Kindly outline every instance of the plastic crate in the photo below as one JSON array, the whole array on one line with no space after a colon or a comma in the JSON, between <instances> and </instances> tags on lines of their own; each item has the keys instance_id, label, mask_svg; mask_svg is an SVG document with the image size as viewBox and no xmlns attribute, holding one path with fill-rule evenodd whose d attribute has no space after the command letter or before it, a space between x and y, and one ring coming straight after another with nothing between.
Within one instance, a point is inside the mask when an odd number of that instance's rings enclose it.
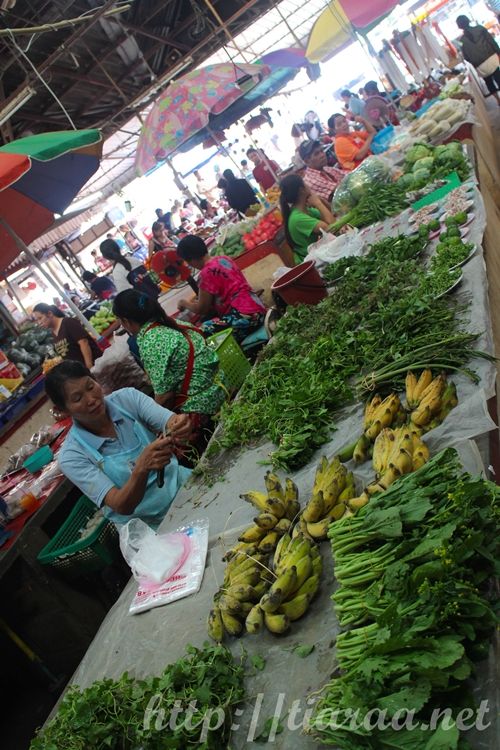
<instances>
[{"instance_id":1,"label":"plastic crate","mask_svg":"<svg viewBox=\"0 0 500 750\"><path fill-rule=\"evenodd\" d=\"M81 496L67 519L49 543L42 549L37 558L41 564L51 566L68 577L73 578L98 571L110 564L119 557L120 553L118 541L118 532L114 524L103 518L93 532L84 538L80 538L80 532L91 516L95 514L97 507L88 497Z\"/></svg>"},{"instance_id":2,"label":"plastic crate","mask_svg":"<svg viewBox=\"0 0 500 750\"><path fill-rule=\"evenodd\" d=\"M227 387L231 390L235 390L239 389L250 371L251 367L242 350L232 335L232 329L228 328L211 336L207 339L207 344L216 350L219 360L220 366L225 376Z\"/></svg>"}]
</instances>

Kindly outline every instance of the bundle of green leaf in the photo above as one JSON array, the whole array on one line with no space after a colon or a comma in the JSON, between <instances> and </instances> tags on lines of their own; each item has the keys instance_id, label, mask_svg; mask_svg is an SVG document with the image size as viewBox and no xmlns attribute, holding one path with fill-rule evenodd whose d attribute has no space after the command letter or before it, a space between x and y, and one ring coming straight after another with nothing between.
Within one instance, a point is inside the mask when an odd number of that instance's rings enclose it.
<instances>
[{"instance_id":1,"label":"bundle of green leaf","mask_svg":"<svg viewBox=\"0 0 500 750\"><path fill-rule=\"evenodd\" d=\"M375 186L379 186L391 181L390 163L378 157L373 156L364 160L361 165L351 172L341 181L336 190L332 202L332 211L336 214L341 214L345 213L354 207L361 199L365 194Z\"/></svg>"},{"instance_id":2,"label":"bundle of green leaf","mask_svg":"<svg viewBox=\"0 0 500 750\"><path fill-rule=\"evenodd\" d=\"M446 145L434 146L427 144L416 144L410 148L405 157L404 174L396 181L396 185L405 191L409 191L421 188L433 180L445 177L455 171L463 182L469 177L471 169L470 164L465 156L461 142L454 141Z\"/></svg>"},{"instance_id":3,"label":"bundle of green leaf","mask_svg":"<svg viewBox=\"0 0 500 750\"><path fill-rule=\"evenodd\" d=\"M336 522L330 528L336 577L341 587L332 595L340 625L352 627L337 637L337 660L342 673L326 686L308 729L320 740L344 750L378 750L442 748L449 750L459 747L459 730L452 724L446 733L442 725L435 730L408 729L353 728L344 711L358 709L361 719L373 710L386 711L386 722L405 712L414 711L413 723L428 722L434 709L448 707L456 714L464 705L464 682L474 673L473 661L486 657L496 618L488 584L498 565L499 546L498 535L500 488L489 481L462 474L456 450L447 449L430 460L423 468L396 481L388 490L374 497L356 516ZM327 718L337 712L336 726Z\"/></svg>"},{"instance_id":4,"label":"bundle of green leaf","mask_svg":"<svg viewBox=\"0 0 500 750\"><path fill-rule=\"evenodd\" d=\"M387 238L376 244L366 256L351 259L351 265L335 288L333 294L316 306L291 307L279 323L273 340L265 349L243 385L238 399L222 407L222 436L212 444L209 454L217 449L249 444L267 437L278 446L269 456L273 463L287 471L307 463L317 448L327 441L333 427L332 421L336 412L355 398L355 379L378 371L388 387L401 385L414 357L423 370L438 363L440 369L461 368L476 353L474 349L475 335L461 331L461 316L465 309L452 300L435 300L433 295L419 290L419 282L426 274L419 257L427 239L413 235ZM403 357L406 369L398 366Z\"/></svg>"},{"instance_id":5,"label":"bundle of green leaf","mask_svg":"<svg viewBox=\"0 0 500 750\"><path fill-rule=\"evenodd\" d=\"M228 746L233 710L245 697L243 662L236 663L228 650L222 646L210 646L206 643L203 649L187 646L187 655L167 667L161 675L143 680L134 679L125 674L117 681L109 679L96 682L84 692L75 687L70 688L60 705L56 716L37 736L30 745L30 750L126 750L162 750L166 748L184 750L190 747L218 750ZM218 724L219 708L225 717L217 729L208 730ZM191 715L189 709L191 702L196 702ZM163 709L163 718L158 714Z\"/></svg>"},{"instance_id":6,"label":"bundle of green leaf","mask_svg":"<svg viewBox=\"0 0 500 750\"><path fill-rule=\"evenodd\" d=\"M397 184L391 183L385 184L376 184L367 186L362 196L354 208L329 227L330 231L336 232L347 224L357 228L365 227L399 213L409 205L404 193Z\"/></svg>"}]
</instances>

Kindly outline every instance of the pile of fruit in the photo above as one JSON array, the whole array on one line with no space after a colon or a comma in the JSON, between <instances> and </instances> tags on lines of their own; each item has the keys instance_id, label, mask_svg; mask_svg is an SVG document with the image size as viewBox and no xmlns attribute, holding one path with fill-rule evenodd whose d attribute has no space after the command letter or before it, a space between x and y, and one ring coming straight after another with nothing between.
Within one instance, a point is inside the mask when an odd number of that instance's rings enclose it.
<instances>
[{"instance_id":1,"label":"pile of fruit","mask_svg":"<svg viewBox=\"0 0 500 750\"><path fill-rule=\"evenodd\" d=\"M277 232L283 225L281 214L277 209L266 214L253 229L242 238L245 249L249 250L264 242L273 240Z\"/></svg>"},{"instance_id":2,"label":"pile of fruit","mask_svg":"<svg viewBox=\"0 0 500 750\"><path fill-rule=\"evenodd\" d=\"M265 478L267 493L253 491L240 496L260 510L253 523L239 537L239 542L226 553L224 559L228 560L222 585L214 597L214 605L210 612L207 625L209 636L220 643L225 634L237 636L245 631L255 635L265 626L271 633L281 634L287 631L291 623L304 615L318 589L322 570L322 563L319 551L314 542L303 533L299 524L294 525L300 514L297 486L287 477L284 490L276 474L268 472Z\"/></svg>"},{"instance_id":3,"label":"pile of fruit","mask_svg":"<svg viewBox=\"0 0 500 750\"><path fill-rule=\"evenodd\" d=\"M273 185L266 191L265 195L267 199L270 203L278 203L281 195L281 191L278 185Z\"/></svg>"},{"instance_id":4,"label":"pile of fruit","mask_svg":"<svg viewBox=\"0 0 500 750\"><path fill-rule=\"evenodd\" d=\"M317 467L312 495L299 520L298 525L304 535L308 538L319 540L326 539L329 526L333 522L343 517L346 513L356 509L356 503L351 509L351 501L356 495L354 475L348 471L337 456L329 462L326 457L322 457Z\"/></svg>"},{"instance_id":5,"label":"pile of fruit","mask_svg":"<svg viewBox=\"0 0 500 750\"><path fill-rule=\"evenodd\" d=\"M89 321L98 333L101 333L117 320L112 311L112 302L103 302L99 310Z\"/></svg>"}]
</instances>

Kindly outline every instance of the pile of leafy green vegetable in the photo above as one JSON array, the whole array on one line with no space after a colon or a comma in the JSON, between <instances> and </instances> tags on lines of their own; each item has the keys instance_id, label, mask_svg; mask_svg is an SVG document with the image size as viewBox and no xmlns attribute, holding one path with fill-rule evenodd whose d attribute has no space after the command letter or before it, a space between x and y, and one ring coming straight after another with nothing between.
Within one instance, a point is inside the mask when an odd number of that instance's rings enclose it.
<instances>
[{"instance_id":1,"label":"pile of leafy green vegetable","mask_svg":"<svg viewBox=\"0 0 500 750\"><path fill-rule=\"evenodd\" d=\"M385 710L388 722L402 711L414 711L413 722L428 722L434 709L449 707L455 714L468 703L464 683L473 672L473 661L486 657L496 621L493 598L487 583L498 571L499 548L498 533L500 488L489 481L462 474L456 450L445 449L416 472L399 479L388 490L376 496L354 517L338 521L330 527L336 577L341 587L332 595L340 625L351 628L337 637L337 659L342 673L327 684L308 729L322 742L346 750L383 750L437 748L449 750L463 746L453 719L447 730L441 723L434 729L353 728L348 710L358 709L361 718L373 710ZM336 710L336 727L328 719Z\"/></svg>"},{"instance_id":2,"label":"pile of leafy green vegetable","mask_svg":"<svg viewBox=\"0 0 500 750\"><path fill-rule=\"evenodd\" d=\"M161 675L143 680L133 679L125 673L119 680L104 679L81 691L76 687L70 688L60 705L56 716L37 736L30 745L30 750L123 750L162 750L166 748L184 750L190 747L218 750L228 745L233 710L244 698L244 662L236 663L226 647L205 644L203 649L187 646L187 655L167 667ZM225 719L219 728L204 732L206 738L200 741L204 720L216 709L223 709ZM164 710L162 726L156 726L159 709ZM190 717L188 709L191 702L197 702ZM148 718L147 707L155 712ZM210 726L207 719L204 730ZM212 727L216 723L212 715Z\"/></svg>"},{"instance_id":3,"label":"pile of leafy green vegetable","mask_svg":"<svg viewBox=\"0 0 500 750\"><path fill-rule=\"evenodd\" d=\"M219 449L248 444L267 437L277 445L270 457L274 464L287 470L306 464L318 447L327 441L333 427L332 419L336 412L356 397L356 378L363 384L372 372L380 371L381 380L389 386L402 384L406 373L399 364L403 359L407 368L415 361L419 368L460 369L477 353L474 348L476 336L461 330L464 310L453 298L436 300L433 293L418 288L426 273L418 258L426 244L426 238L418 235L389 237L374 245L366 256L351 258L349 269L335 287L333 294L316 306L291 307L278 325L277 332L244 383L238 399L223 407L221 437L210 446L209 454Z\"/></svg>"},{"instance_id":4,"label":"pile of leafy green vegetable","mask_svg":"<svg viewBox=\"0 0 500 750\"><path fill-rule=\"evenodd\" d=\"M395 183L382 183L367 186L362 196L356 206L330 226L330 231L336 232L347 224L357 228L365 227L399 213L409 205L404 192Z\"/></svg>"}]
</instances>

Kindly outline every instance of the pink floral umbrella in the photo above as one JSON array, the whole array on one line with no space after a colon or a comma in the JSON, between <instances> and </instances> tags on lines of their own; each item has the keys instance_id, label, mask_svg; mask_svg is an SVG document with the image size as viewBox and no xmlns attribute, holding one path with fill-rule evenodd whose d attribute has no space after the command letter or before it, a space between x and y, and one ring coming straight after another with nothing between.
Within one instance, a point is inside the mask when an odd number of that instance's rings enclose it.
<instances>
[{"instance_id":1,"label":"pink floral umbrella","mask_svg":"<svg viewBox=\"0 0 500 750\"><path fill-rule=\"evenodd\" d=\"M225 63L211 65L190 72L169 86L155 103L148 115L140 136L137 148L135 165L139 174L144 174L172 153L180 145L209 124L209 115L221 113L272 71L267 65L259 65Z\"/></svg>"}]
</instances>

